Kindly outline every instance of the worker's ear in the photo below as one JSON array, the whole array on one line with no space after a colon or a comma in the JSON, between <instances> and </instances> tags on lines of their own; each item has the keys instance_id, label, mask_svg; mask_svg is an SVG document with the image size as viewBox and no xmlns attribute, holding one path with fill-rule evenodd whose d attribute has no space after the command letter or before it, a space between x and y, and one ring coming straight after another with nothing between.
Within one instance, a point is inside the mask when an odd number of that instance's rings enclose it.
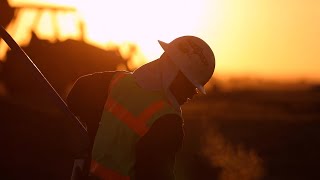
<instances>
[{"instance_id":1,"label":"worker's ear","mask_svg":"<svg viewBox=\"0 0 320 180\"><path fill-rule=\"evenodd\" d=\"M178 71L177 74L174 79L170 86L171 87L181 89L181 91L185 91L189 89L193 89L192 90L196 89L196 88L181 71Z\"/></svg>"}]
</instances>

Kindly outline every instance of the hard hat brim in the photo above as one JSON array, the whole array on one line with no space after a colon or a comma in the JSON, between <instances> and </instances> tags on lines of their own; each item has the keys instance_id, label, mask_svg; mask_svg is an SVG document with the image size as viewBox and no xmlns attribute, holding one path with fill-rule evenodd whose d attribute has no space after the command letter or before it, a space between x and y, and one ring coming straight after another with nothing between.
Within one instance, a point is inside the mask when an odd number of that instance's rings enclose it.
<instances>
[{"instance_id":1,"label":"hard hat brim","mask_svg":"<svg viewBox=\"0 0 320 180\"><path fill-rule=\"evenodd\" d=\"M162 41L158 40L159 43L163 50L166 51L166 50L168 46L168 44Z\"/></svg>"},{"instance_id":2,"label":"hard hat brim","mask_svg":"<svg viewBox=\"0 0 320 180\"><path fill-rule=\"evenodd\" d=\"M200 85L198 87L197 85L197 89L203 94L206 95L206 92L204 87Z\"/></svg>"}]
</instances>

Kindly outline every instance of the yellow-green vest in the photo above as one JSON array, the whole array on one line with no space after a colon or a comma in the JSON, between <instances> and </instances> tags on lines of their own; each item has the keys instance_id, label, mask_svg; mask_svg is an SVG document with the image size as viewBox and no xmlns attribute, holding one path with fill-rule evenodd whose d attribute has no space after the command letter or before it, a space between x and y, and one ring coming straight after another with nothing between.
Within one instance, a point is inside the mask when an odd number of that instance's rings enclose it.
<instances>
[{"instance_id":1,"label":"yellow-green vest","mask_svg":"<svg viewBox=\"0 0 320 180\"><path fill-rule=\"evenodd\" d=\"M135 161L135 145L139 140L143 136L147 133L149 129L156 120L162 116L168 114L174 114L181 115L167 101L164 94L160 91L151 91L141 88L136 82L131 73L118 72L113 78L110 85L109 94L104 109L98 130L96 135L92 153L91 173L105 180L129 180L134 174L133 168Z\"/></svg>"}]
</instances>

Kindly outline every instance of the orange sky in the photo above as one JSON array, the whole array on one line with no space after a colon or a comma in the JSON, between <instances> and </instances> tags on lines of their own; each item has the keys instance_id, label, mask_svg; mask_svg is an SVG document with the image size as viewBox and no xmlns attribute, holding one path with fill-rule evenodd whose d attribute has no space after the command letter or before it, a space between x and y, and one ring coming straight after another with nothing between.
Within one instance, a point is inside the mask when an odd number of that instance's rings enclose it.
<instances>
[{"instance_id":1,"label":"orange sky","mask_svg":"<svg viewBox=\"0 0 320 180\"><path fill-rule=\"evenodd\" d=\"M127 0L110 1L104 0L23 0L9 0L10 5L18 5L22 2L26 3L31 2L35 3L50 2L61 4L75 5L87 26L87 39L92 43L99 43L100 47L105 47L107 42L111 41L122 44L128 41L138 44L141 52L136 59L143 57L148 60L152 60L161 55L162 50L157 43L158 39L168 42L181 35L190 34L198 36L207 41L215 53L217 62L216 73L219 77L240 76L261 77L267 79L306 79L320 81L320 1L282 0L283 1L267 0L168 0L157 1L137 0L133 1ZM60 13L59 17L60 33L60 40L70 37L77 38L79 32L76 27L79 17L73 15ZM46 13L37 27L38 32L48 31L47 35L41 35L45 38L49 38L53 28L48 22L50 15ZM26 35L25 30L29 23L24 25L20 25L14 36L17 41L22 42L30 37ZM35 12L27 11L19 15L24 17L22 22L26 22L27 17L31 19L35 16Z\"/></svg>"}]
</instances>

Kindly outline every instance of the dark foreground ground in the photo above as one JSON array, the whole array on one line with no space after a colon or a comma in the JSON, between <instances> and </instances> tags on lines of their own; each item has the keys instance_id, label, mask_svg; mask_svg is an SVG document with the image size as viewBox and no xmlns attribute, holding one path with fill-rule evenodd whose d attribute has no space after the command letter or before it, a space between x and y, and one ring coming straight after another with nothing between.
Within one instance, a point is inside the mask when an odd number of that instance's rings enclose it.
<instances>
[{"instance_id":1,"label":"dark foreground ground","mask_svg":"<svg viewBox=\"0 0 320 180\"><path fill-rule=\"evenodd\" d=\"M199 97L192 103L183 106L185 121L185 141L184 146L178 159L179 165L177 169L177 175L178 179L216 179L231 180L242 179L253 180L257 179L274 180L309 180L320 179L320 172L319 174L320 162L320 90L316 87L297 90L290 89L266 90L241 90L222 92L213 92L207 97Z\"/></svg>"},{"instance_id":2,"label":"dark foreground ground","mask_svg":"<svg viewBox=\"0 0 320 180\"><path fill-rule=\"evenodd\" d=\"M183 115L185 119L185 134L184 145L177 159L176 176L178 180L218 179L223 180L311 180L320 179L319 169L320 155L320 92L318 87L299 90L286 89L276 90L256 90L252 89L228 91L215 91L206 96L196 96L194 101L183 106ZM60 118L52 112L40 112L41 104L30 108L20 104L1 99L0 103L1 125L1 170L0 179L11 177L18 178L32 176L41 179L46 176L50 179L55 179L56 171L70 169L72 166L65 137L68 127L61 128L55 121ZM37 172L38 169L46 169L38 174L27 174ZM65 174L66 178L70 174Z\"/></svg>"}]
</instances>

